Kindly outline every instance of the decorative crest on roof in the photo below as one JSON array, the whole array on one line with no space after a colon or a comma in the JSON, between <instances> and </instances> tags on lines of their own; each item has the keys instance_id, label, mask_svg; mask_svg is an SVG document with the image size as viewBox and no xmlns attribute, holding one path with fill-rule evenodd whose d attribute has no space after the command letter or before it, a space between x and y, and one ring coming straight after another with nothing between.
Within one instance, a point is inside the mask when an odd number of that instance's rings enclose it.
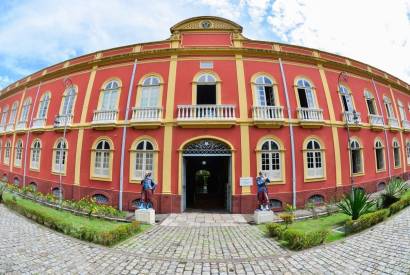
<instances>
[{"instance_id":1,"label":"decorative crest on roof","mask_svg":"<svg viewBox=\"0 0 410 275\"><path fill-rule=\"evenodd\" d=\"M173 35L175 32L192 31L226 31L238 33L242 33L242 27L236 23L224 18L212 16L201 16L199 17L195 17L184 20L174 25L170 30Z\"/></svg>"}]
</instances>

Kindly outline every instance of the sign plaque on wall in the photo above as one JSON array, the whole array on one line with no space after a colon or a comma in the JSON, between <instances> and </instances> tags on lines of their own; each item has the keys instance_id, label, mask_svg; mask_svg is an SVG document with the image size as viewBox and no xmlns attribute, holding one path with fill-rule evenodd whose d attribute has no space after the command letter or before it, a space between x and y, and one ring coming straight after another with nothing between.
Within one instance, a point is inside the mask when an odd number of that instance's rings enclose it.
<instances>
[{"instance_id":1,"label":"sign plaque on wall","mask_svg":"<svg viewBox=\"0 0 410 275\"><path fill-rule=\"evenodd\" d=\"M253 184L253 178L251 177L241 177L240 180L240 186L252 186Z\"/></svg>"}]
</instances>

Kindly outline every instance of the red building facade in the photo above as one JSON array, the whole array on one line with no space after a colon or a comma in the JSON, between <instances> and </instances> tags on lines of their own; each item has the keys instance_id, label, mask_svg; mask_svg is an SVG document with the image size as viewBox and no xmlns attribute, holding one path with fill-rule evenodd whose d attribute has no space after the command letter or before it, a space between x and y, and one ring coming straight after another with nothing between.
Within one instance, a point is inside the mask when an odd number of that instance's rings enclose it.
<instances>
[{"instance_id":1,"label":"red building facade","mask_svg":"<svg viewBox=\"0 0 410 275\"><path fill-rule=\"evenodd\" d=\"M313 49L270 42L250 40L242 36L242 27L226 19L214 17L196 17L180 22L171 28L171 36L168 40L132 45L98 52L73 59L47 68L16 82L0 92L1 130L0 171L4 180L23 186L30 185L45 193L58 192L61 185L65 199L79 199L84 196L93 196L101 202L132 210L140 197L142 176L151 171L158 187L155 193L155 208L159 213L180 212L190 208L222 209L235 213L250 213L256 208L256 185L247 186L260 170L271 179L268 189L273 209L280 209L286 202L302 207L309 201L327 201L350 190L353 185L371 192L381 189L390 177L407 177L410 161L410 88L408 84L389 74L355 60Z\"/></svg>"}]
</instances>

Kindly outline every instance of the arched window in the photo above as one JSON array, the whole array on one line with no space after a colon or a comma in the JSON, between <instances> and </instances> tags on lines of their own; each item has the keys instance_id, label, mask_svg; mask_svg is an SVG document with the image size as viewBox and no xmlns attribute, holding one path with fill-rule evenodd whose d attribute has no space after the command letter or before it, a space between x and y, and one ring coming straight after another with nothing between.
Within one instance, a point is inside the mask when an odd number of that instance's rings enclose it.
<instances>
[{"instance_id":1,"label":"arched window","mask_svg":"<svg viewBox=\"0 0 410 275\"><path fill-rule=\"evenodd\" d=\"M21 139L18 139L15 146L15 151L14 166L19 167L21 167L22 159L23 143Z\"/></svg>"},{"instance_id":2,"label":"arched window","mask_svg":"<svg viewBox=\"0 0 410 275\"><path fill-rule=\"evenodd\" d=\"M320 144L317 140L313 139L312 139L307 142L307 144L305 150L306 155L306 159L305 163L307 171L306 172L306 178L310 179L315 178L323 178L324 176L324 160L323 156L324 154Z\"/></svg>"},{"instance_id":3,"label":"arched window","mask_svg":"<svg viewBox=\"0 0 410 275\"><path fill-rule=\"evenodd\" d=\"M353 140L350 142L351 154L351 164L352 174L356 174L364 172L363 171L362 153L362 149L358 141L357 140Z\"/></svg>"},{"instance_id":4,"label":"arched window","mask_svg":"<svg viewBox=\"0 0 410 275\"><path fill-rule=\"evenodd\" d=\"M320 205L324 203L324 197L321 195L317 194L312 196L308 199L308 202L313 204L316 205Z\"/></svg>"},{"instance_id":5,"label":"arched window","mask_svg":"<svg viewBox=\"0 0 410 275\"><path fill-rule=\"evenodd\" d=\"M345 112L353 112L354 109L353 100L350 92L345 86L341 85L339 87L339 91L340 93L343 106Z\"/></svg>"},{"instance_id":6,"label":"arched window","mask_svg":"<svg viewBox=\"0 0 410 275\"><path fill-rule=\"evenodd\" d=\"M28 118L29 111L31 104L32 101L31 98L27 98L23 103L23 104L20 117L20 122L27 122Z\"/></svg>"},{"instance_id":7,"label":"arched window","mask_svg":"<svg viewBox=\"0 0 410 275\"><path fill-rule=\"evenodd\" d=\"M276 141L272 140L265 140L261 147L260 161L261 164L260 171L264 174L271 180L276 181L282 179L282 160L280 146Z\"/></svg>"},{"instance_id":8,"label":"arched window","mask_svg":"<svg viewBox=\"0 0 410 275\"><path fill-rule=\"evenodd\" d=\"M41 147L41 145L40 140L36 139L37 140L34 140L31 146L31 155L30 168L34 170L39 170L40 166Z\"/></svg>"},{"instance_id":9,"label":"arched window","mask_svg":"<svg viewBox=\"0 0 410 275\"><path fill-rule=\"evenodd\" d=\"M395 116L392 105L390 98L389 98L386 96L384 96L384 102L387 114L387 117L390 118L395 118Z\"/></svg>"},{"instance_id":10,"label":"arched window","mask_svg":"<svg viewBox=\"0 0 410 275\"><path fill-rule=\"evenodd\" d=\"M76 95L76 91L75 87L71 86L65 90L64 95L62 101L62 105L61 114L59 115L66 116L71 116L73 112L73 108Z\"/></svg>"},{"instance_id":11,"label":"arched window","mask_svg":"<svg viewBox=\"0 0 410 275\"><path fill-rule=\"evenodd\" d=\"M119 93L119 84L117 81L113 80L106 84L104 88L101 92L101 97L102 95L100 110L105 111L113 111L118 109L117 106L117 101Z\"/></svg>"},{"instance_id":12,"label":"arched window","mask_svg":"<svg viewBox=\"0 0 410 275\"><path fill-rule=\"evenodd\" d=\"M10 115L9 121L9 125L14 125L16 118L18 106L18 102L17 101L13 103Z\"/></svg>"},{"instance_id":13,"label":"arched window","mask_svg":"<svg viewBox=\"0 0 410 275\"><path fill-rule=\"evenodd\" d=\"M275 97L273 87L273 81L268 77L263 75L258 77L257 77L255 81L255 88L257 100L257 105L260 106L275 106Z\"/></svg>"},{"instance_id":14,"label":"arched window","mask_svg":"<svg viewBox=\"0 0 410 275\"><path fill-rule=\"evenodd\" d=\"M401 166L400 155L400 147L399 143L395 138L393 141L393 151L394 163L394 167L397 168Z\"/></svg>"},{"instance_id":15,"label":"arched window","mask_svg":"<svg viewBox=\"0 0 410 275\"><path fill-rule=\"evenodd\" d=\"M407 164L410 165L410 141L407 141L406 144L406 152L407 160Z\"/></svg>"},{"instance_id":16,"label":"arched window","mask_svg":"<svg viewBox=\"0 0 410 275\"><path fill-rule=\"evenodd\" d=\"M0 126L3 127L6 125L8 113L9 108L7 104L3 109L2 114L1 120L0 122Z\"/></svg>"},{"instance_id":17,"label":"arched window","mask_svg":"<svg viewBox=\"0 0 410 275\"><path fill-rule=\"evenodd\" d=\"M215 77L212 74L206 73L200 75L197 79L196 84L197 85L196 90L196 104L199 105L213 105L217 104L217 85Z\"/></svg>"},{"instance_id":18,"label":"arched window","mask_svg":"<svg viewBox=\"0 0 410 275\"><path fill-rule=\"evenodd\" d=\"M376 168L377 171L381 171L385 170L384 150L384 147L381 141L380 140L376 140L375 145L376 166Z\"/></svg>"},{"instance_id":19,"label":"arched window","mask_svg":"<svg viewBox=\"0 0 410 275\"><path fill-rule=\"evenodd\" d=\"M7 140L6 143L5 147L4 158L3 162L8 165L10 162L11 145L11 144L10 140Z\"/></svg>"},{"instance_id":20,"label":"arched window","mask_svg":"<svg viewBox=\"0 0 410 275\"><path fill-rule=\"evenodd\" d=\"M297 90L299 99L300 107L303 108L309 108L313 109L316 108L315 96L314 95L313 88L310 82L305 79L299 79L297 82Z\"/></svg>"},{"instance_id":21,"label":"arched window","mask_svg":"<svg viewBox=\"0 0 410 275\"><path fill-rule=\"evenodd\" d=\"M95 203L102 204L108 204L109 200L105 195L101 194L94 194L92 198L97 202Z\"/></svg>"},{"instance_id":22,"label":"arched window","mask_svg":"<svg viewBox=\"0 0 410 275\"><path fill-rule=\"evenodd\" d=\"M58 173L65 173L66 169L67 153L67 144L65 140L61 138L57 140L58 141L54 144L53 153L53 167L52 165L53 172Z\"/></svg>"},{"instance_id":23,"label":"arched window","mask_svg":"<svg viewBox=\"0 0 410 275\"><path fill-rule=\"evenodd\" d=\"M47 117L47 113L51 97L50 92L46 92L41 98L39 103L39 107L38 111L37 118L42 119L46 118Z\"/></svg>"},{"instance_id":24,"label":"arched window","mask_svg":"<svg viewBox=\"0 0 410 275\"><path fill-rule=\"evenodd\" d=\"M60 188L58 187L56 187L52 189L52 195L57 198L58 198L63 195L62 192L60 194Z\"/></svg>"},{"instance_id":25,"label":"arched window","mask_svg":"<svg viewBox=\"0 0 410 275\"><path fill-rule=\"evenodd\" d=\"M273 209L278 209L282 208L282 201L275 199L270 199L269 204L270 202L270 208Z\"/></svg>"},{"instance_id":26,"label":"arched window","mask_svg":"<svg viewBox=\"0 0 410 275\"><path fill-rule=\"evenodd\" d=\"M161 83L159 78L154 76L150 76L143 80L142 86L141 93L140 107L145 108L154 107L158 107L159 103L160 93L160 87Z\"/></svg>"},{"instance_id":27,"label":"arched window","mask_svg":"<svg viewBox=\"0 0 410 275\"><path fill-rule=\"evenodd\" d=\"M135 154L134 159L134 165L132 173L134 179L138 180L139 179L143 179L146 173L151 172L153 175L154 165L154 147L152 143L150 141L146 140L141 140L143 141L138 142L134 150Z\"/></svg>"},{"instance_id":28,"label":"arched window","mask_svg":"<svg viewBox=\"0 0 410 275\"><path fill-rule=\"evenodd\" d=\"M401 121L405 121L407 120L406 116L406 112L404 107L401 101L399 99L398 104L399 112Z\"/></svg>"},{"instance_id":29,"label":"arched window","mask_svg":"<svg viewBox=\"0 0 410 275\"><path fill-rule=\"evenodd\" d=\"M112 158L112 149L109 141L104 139L103 139L99 141L98 142L93 149L93 177L102 178L110 178L111 174Z\"/></svg>"},{"instance_id":30,"label":"arched window","mask_svg":"<svg viewBox=\"0 0 410 275\"><path fill-rule=\"evenodd\" d=\"M377 115L377 108L375 103L375 99L372 93L367 90L366 89L364 93L365 97L367 106L369 114L373 115Z\"/></svg>"},{"instance_id":31,"label":"arched window","mask_svg":"<svg viewBox=\"0 0 410 275\"><path fill-rule=\"evenodd\" d=\"M36 192L38 189L38 185L34 182L32 182L28 185L31 191L32 192Z\"/></svg>"}]
</instances>

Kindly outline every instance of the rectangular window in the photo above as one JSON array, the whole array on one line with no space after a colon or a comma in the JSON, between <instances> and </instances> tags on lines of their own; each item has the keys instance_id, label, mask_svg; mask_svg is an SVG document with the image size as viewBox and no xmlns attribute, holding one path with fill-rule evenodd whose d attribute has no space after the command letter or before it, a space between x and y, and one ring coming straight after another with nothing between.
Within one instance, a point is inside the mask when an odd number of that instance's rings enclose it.
<instances>
[{"instance_id":1,"label":"rectangular window","mask_svg":"<svg viewBox=\"0 0 410 275\"><path fill-rule=\"evenodd\" d=\"M395 147L393 153L394 151L394 166L396 167L400 167L400 157L399 148L397 147Z\"/></svg>"},{"instance_id":2,"label":"rectangular window","mask_svg":"<svg viewBox=\"0 0 410 275\"><path fill-rule=\"evenodd\" d=\"M213 69L213 62L211 61L200 61L200 69Z\"/></svg>"},{"instance_id":3,"label":"rectangular window","mask_svg":"<svg viewBox=\"0 0 410 275\"><path fill-rule=\"evenodd\" d=\"M376 166L377 170L384 170L384 160L383 149L379 148L377 149L376 150Z\"/></svg>"}]
</instances>

